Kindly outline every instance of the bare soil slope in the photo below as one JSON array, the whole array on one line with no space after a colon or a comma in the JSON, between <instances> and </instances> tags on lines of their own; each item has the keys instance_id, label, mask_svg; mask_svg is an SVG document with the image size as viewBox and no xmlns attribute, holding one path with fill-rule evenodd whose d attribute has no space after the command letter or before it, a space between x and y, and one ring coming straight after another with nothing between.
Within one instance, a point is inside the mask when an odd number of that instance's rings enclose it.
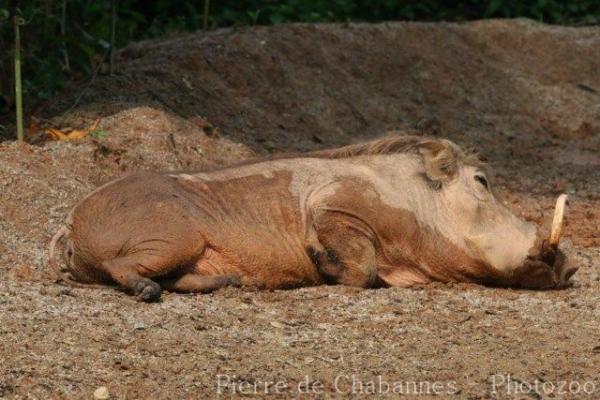
<instances>
[{"instance_id":1,"label":"bare soil slope","mask_svg":"<svg viewBox=\"0 0 600 400\"><path fill-rule=\"evenodd\" d=\"M217 374L226 375L250 392L264 395L266 381L283 381L285 397L317 397L320 390L332 396L386 391L377 379L412 394L433 395L433 384L460 398L513 398L515 384L525 397L540 398L521 384L552 383L554 397L580 398L593 387L591 398L600 398L600 231L600 28L563 28L517 20L448 24L405 23L326 25L295 25L221 30L133 44L119 53L117 75L74 86L40 110L43 125L59 128L81 128L98 118L105 137L74 142L46 142L23 146L7 141L0 143L0 398L90 398L97 387L105 385L113 398L206 398L216 395ZM145 169L198 169L235 162L259 154L334 146L381 135L390 129L408 129L452 139L485 155L497 172L496 189L518 215L548 225L555 196L565 191L572 195L565 236L572 241L580 268L574 289L541 292L494 289L468 285L433 285L412 289L357 290L343 287L319 287L288 291L258 292L232 288L203 296L166 295L161 303L147 305L114 290L66 289L54 284L46 264L48 242L75 201L101 183L125 173ZM558 391L563 381L580 391L564 395ZM316 384L303 395L297 385L307 379ZM501 386L496 373L514 384ZM422 383L416 393L410 382Z\"/></svg>"}]
</instances>

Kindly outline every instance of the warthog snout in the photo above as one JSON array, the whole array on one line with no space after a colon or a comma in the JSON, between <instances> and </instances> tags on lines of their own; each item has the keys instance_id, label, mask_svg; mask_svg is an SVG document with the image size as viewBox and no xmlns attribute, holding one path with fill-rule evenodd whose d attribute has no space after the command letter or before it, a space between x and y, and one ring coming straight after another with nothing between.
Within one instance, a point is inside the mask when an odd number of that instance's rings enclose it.
<instances>
[{"instance_id":1,"label":"warthog snout","mask_svg":"<svg viewBox=\"0 0 600 400\"><path fill-rule=\"evenodd\" d=\"M567 202L567 195L562 193L557 200L551 230L549 236L543 231L539 234L535 245L522 269L527 272L532 277L521 284L524 286L535 288L562 288L571 286L570 278L577 272L578 267L573 265L568 261L572 259L566 253L570 252L570 246L565 243L564 248L559 248L565 209Z\"/></svg>"},{"instance_id":2,"label":"warthog snout","mask_svg":"<svg viewBox=\"0 0 600 400\"><path fill-rule=\"evenodd\" d=\"M570 264L571 257L567 256L566 251L549 245L546 238L537 253L529 256L523 268L531 278L525 280L521 279L522 286L533 288L565 288L571 285L570 279L579 268Z\"/></svg>"}]
</instances>

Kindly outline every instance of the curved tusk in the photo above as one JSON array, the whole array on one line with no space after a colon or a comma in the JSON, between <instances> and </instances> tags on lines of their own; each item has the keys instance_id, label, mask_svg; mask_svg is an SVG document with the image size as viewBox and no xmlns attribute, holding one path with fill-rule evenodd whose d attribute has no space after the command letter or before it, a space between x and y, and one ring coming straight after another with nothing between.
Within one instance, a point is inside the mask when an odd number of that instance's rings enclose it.
<instances>
[{"instance_id":1,"label":"curved tusk","mask_svg":"<svg viewBox=\"0 0 600 400\"><path fill-rule=\"evenodd\" d=\"M558 246L560 240L565 210L565 206L568 198L567 194L561 194L557 199L553 218L549 243L551 246L556 247Z\"/></svg>"}]
</instances>

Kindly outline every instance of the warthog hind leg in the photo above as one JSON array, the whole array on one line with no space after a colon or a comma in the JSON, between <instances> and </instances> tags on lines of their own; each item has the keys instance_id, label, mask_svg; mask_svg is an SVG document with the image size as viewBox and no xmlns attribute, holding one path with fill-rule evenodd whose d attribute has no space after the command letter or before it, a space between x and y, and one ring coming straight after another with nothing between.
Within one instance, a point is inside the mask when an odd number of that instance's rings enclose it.
<instances>
[{"instance_id":1,"label":"warthog hind leg","mask_svg":"<svg viewBox=\"0 0 600 400\"><path fill-rule=\"evenodd\" d=\"M165 279L160 281L161 287L170 291L184 293L207 293L228 286L240 286L240 280L237 276L231 275L209 275L209 276L192 273L186 273L181 276L171 279Z\"/></svg>"},{"instance_id":2,"label":"warthog hind leg","mask_svg":"<svg viewBox=\"0 0 600 400\"><path fill-rule=\"evenodd\" d=\"M168 241L163 239L152 239L140 240L138 244L130 247L126 255L102 262L100 268L106 273L120 286L136 295L140 300L148 302L159 300L161 293L161 286L153 280L171 276L184 266L201 256L205 248L205 243L192 237L187 240L177 236L177 232L171 232L168 236L172 239Z\"/></svg>"},{"instance_id":3,"label":"warthog hind leg","mask_svg":"<svg viewBox=\"0 0 600 400\"><path fill-rule=\"evenodd\" d=\"M143 301L149 302L159 300L162 288L158 284L147 277L149 271L150 271L148 263L152 258L143 254L132 254L126 256L103 262L100 267L121 287L131 292Z\"/></svg>"}]
</instances>

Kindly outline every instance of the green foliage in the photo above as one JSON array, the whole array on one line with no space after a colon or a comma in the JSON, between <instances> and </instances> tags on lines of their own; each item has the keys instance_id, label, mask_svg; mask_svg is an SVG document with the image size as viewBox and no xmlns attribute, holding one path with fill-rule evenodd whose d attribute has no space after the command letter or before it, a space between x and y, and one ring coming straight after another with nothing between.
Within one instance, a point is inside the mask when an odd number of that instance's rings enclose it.
<instances>
[{"instance_id":1,"label":"green foliage","mask_svg":"<svg viewBox=\"0 0 600 400\"><path fill-rule=\"evenodd\" d=\"M209 22L211 27L272 24L291 22L332 22L361 21L374 22L388 20L460 21L483 18L525 17L549 23L572 24L600 22L600 0L567 1L553 0L282 0L211 0ZM0 0L0 49L12 49L14 45L10 15L21 15L27 23L22 27L23 93L28 105L49 98L69 80L88 79L98 67L107 62L110 45L111 14L112 0L32 0L19 2ZM137 0L119 0L116 47L122 47L133 41L201 29L204 0L186 0L182 1L162 0L147 1ZM0 55L0 113L13 104L12 52L2 51ZM66 18L62 17L62 5L66 5Z\"/></svg>"},{"instance_id":2,"label":"green foliage","mask_svg":"<svg viewBox=\"0 0 600 400\"><path fill-rule=\"evenodd\" d=\"M108 132L104 130L100 129L93 130L95 131L90 132L90 136L95 137L93 138L100 139L106 137L108 134Z\"/></svg>"}]
</instances>

